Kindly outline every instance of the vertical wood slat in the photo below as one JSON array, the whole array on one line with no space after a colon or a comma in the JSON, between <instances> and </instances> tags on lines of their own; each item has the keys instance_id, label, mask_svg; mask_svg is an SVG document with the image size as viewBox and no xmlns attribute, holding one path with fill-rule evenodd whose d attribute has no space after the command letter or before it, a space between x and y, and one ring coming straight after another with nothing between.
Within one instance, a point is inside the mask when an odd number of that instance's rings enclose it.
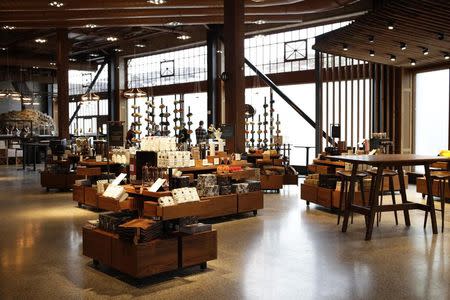
<instances>
[{"instance_id":1,"label":"vertical wood slat","mask_svg":"<svg viewBox=\"0 0 450 300\"><path fill-rule=\"evenodd\" d=\"M327 136L329 136L328 128L329 126L329 72L329 56L327 53L326 58L325 78L326 90L326 98L325 96L326 104L326 116L325 127L326 125L325 131ZM326 144L328 147L328 140L327 138Z\"/></svg>"},{"instance_id":2,"label":"vertical wood slat","mask_svg":"<svg viewBox=\"0 0 450 300\"><path fill-rule=\"evenodd\" d=\"M356 96L357 104L357 120L356 137L356 142L357 144L360 140L360 60L357 60L357 78L356 76L357 84L357 98Z\"/></svg>"},{"instance_id":3,"label":"vertical wood slat","mask_svg":"<svg viewBox=\"0 0 450 300\"><path fill-rule=\"evenodd\" d=\"M373 65L370 61L369 63L369 134L368 139L369 137L370 139L373 128L372 125L372 113L373 95L372 93L373 89Z\"/></svg>"},{"instance_id":4,"label":"vertical wood slat","mask_svg":"<svg viewBox=\"0 0 450 300\"><path fill-rule=\"evenodd\" d=\"M350 95L351 103L351 109L350 113L351 119L350 117L351 127L350 125L351 131L350 130L351 136L351 146L353 149L354 143L354 73L353 71L354 61L352 58L350 61L351 66L350 70L351 90L351 97Z\"/></svg>"},{"instance_id":5,"label":"vertical wood slat","mask_svg":"<svg viewBox=\"0 0 450 300\"><path fill-rule=\"evenodd\" d=\"M341 88L342 80L341 82L342 76L342 57L339 56L338 73L338 80L339 84L338 89L338 122L340 126L341 130L341 135L340 133L339 141L341 141L342 137L342 121L341 123L342 116L342 112L341 93Z\"/></svg>"},{"instance_id":6,"label":"vertical wood slat","mask_svg":"<svg viewBox=\"0 0 450 300\"><path fill-rule=\"evenodd\" d=\"M348 58L345 58L345 75L344 73L345 81L345 128L345 141L348 146Z\"/></svg>"},{"instance_id":7,"label":"vertical wood slat","mask_svg":"<svg viewBox=\"0 0 450 300\"><path fill-rule=\"evenodd\" d=\"M363 138L368 138L366 130L366 100L367 102L366 91L367 78L366 69L366 62L364 62L363 65L363 75L364 73L363 80L363 130Z\"/></svg>"},{"instance_id":8,"label":"vertical wood slat","mask_svg":"<svg viewBox=\"0 0 450 300\"><path fill-rule=\"evenodd\" d=\"M336 107L335 102L335 80L335 57L333 54L332 59L331 75L332 85L332 123L334 126L335 122Z\"/></svg>"}]
</instances>

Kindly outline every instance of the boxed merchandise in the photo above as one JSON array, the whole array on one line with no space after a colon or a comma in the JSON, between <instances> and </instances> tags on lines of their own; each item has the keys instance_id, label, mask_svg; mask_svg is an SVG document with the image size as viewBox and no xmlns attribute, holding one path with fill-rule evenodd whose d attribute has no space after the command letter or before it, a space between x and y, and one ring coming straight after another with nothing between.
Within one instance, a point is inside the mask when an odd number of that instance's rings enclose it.
<instances>
[{"instance_id":1,"label":"boxed merchandise","mask_svg":"<svg viewBox=\"0 0 450 300\"><path fill-rule=\"evenodd\" d=\"M117 231L119 238L125 240L129 241L133 241L136 243L143 243L148 242L161 236L163 232L162 222L148 219L134 219L118 226Z\"/></svg>"},{"instance_id":2,"label":"boxed merchandise","mask_svg":"<svg viewBox=\"0 0 450 300\"><path fill-rule=\"evenodd\" d=\"M183 233L192 234L208 231L210 231L212 230L212 226L213 225L209 224L198 223L196 224L181 226L180 227L179 231Z\"/></svg>"},{"instance_id":3,"label":"boxed merchandise","mask_svg":"<svg viewBox=\"0 0 450 300\"><path fill-rule=\"evenodd\" d=\"M199 174L197 180L197 186L205 187L208 186L212 186L217 185L217 176L213 174Z\"/></svg>"},{"instance_id":4,"label":"boxed merchandise","mask_svg":"<svg viewBox=\"0 0 450 300\"><path fill-rule=\"evenodd\" d=\"M211 197L218 196L219 194L219 186L217 185L210 185L212 186L208 186L204 187L203 194L204 197Z\"/></svg>"},{"instance_id":5,"label":"boxed merchandise","mask_svg":"<svg viewBox=\"0 0 450 300\"><path fill-rule=\"evenodd\" d=\"M238 194L242 194L247 193L249 192L248 185L248 183L235 183L237 184L232 184L232 193Z\"/></svg>"},{"instance_id":6,"label":"boxed merchandise","mask_svg":"<svg viewBox=\"0 0 450 300\"><path fill-rule=\"evenodd\" d=\"M116 232L117 229L119 225L129 221L136 218L137 216L137 212L108 212L104 213L100 213L99 216L99 223L98 227L103 230L111 232Z\"/></svg>"},{"instance_id":7,"label":"boxed merchandise","mask_svg":"<svg viewBox=\"0 0 450 300\"><path fill-rule=\"evenodd\" d=\"M172 190L172 193L173 199L176 205L177 204L187 202L198 201L200 200L199 195L196 188L178 188L180 189L176 189Z\"/></svg>"},{"instance_id":8,"label":"boxed merchandise","mask_svg":"<svg viewBox=\"0 0 450 300\"><path fill-rule=\"evenodd\" d=\"M232 193L232 186L230 185L223 185L225 186L220 186L219 189L219 194L222 195L228 195Z\"/></svg>"},{"instance_id":9,"label":"boxed merchandise","mask_svg":"<svg viewBox=\"0 0 450 300\"><path fill-rule=\"evenodd\" d=\"M260 191L261 189L261 182L259 181L251 180L247 180L246 182L248 185L248 191L251 192Z\"/></svg>"},{"instance_id":10,"label":"boxed merchandise","mask_svg":"<svg viewBox=\"0 0 450 300\"><path fill-rule=\"evenodd\" d=\"M163 207L167 206L171 206L176 204L173 198L174 197L168 196L164 196L166 197L162 197L158 198L158 204Z\"/></svg>"},{"instance_id":11,"label":"boxed merchandise","mask_svg":"<svg viewBox=\"0 0 450 300\"><path fill-rule=\"evenodd\" d=\"M178 177L172 177L170 180L170 188L172 189L176 189L185 187L189 187L190 181L190 180L189 176L180 176Z\"/></svg>"},{"instance_id":12,"label":"boxed merchandise","mask_svg":"<svg viewBox=\"0 0 450 300\"><path fill-rule=\"evenodd\" d=\"M222 186L227 186L231 185L231 177L229 176L218 175L217 178L217 185Z\"/></svg>"}]
</instances>

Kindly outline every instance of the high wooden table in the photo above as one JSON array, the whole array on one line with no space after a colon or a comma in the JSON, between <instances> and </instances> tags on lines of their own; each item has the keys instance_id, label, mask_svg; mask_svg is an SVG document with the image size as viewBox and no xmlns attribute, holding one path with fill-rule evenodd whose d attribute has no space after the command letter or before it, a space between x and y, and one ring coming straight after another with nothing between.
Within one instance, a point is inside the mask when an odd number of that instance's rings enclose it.
<instances>
[{"instance_id":1,"label":"high wooden table","mask_svg":"<svg viewBox=\"0 0 450 300\"><path fill-rule=\"evenodd\" d=\"M348 225L348 221L351 211L365 215L366 221L366 240L371 240L375 216L377 212L404 210L405 226L410 226L409 210L416 209L430 212L432 225L432 230L434 234L438 234L435 210L432 192L428 194L427 204L423 204L407 201L405 187L403 167L421 165L425 166L425 173L428 190L432 190L432 181L430 175L430 165L437 162L450 162L450 158L442 157L428 156L409 154L384 154L380 155L359 155L337 156L327 156L332 160L338 160L350 163L353 165L348 197L346 197L344 216L344 221L342 227L342 232L346 232ZM379 205L377 199L381 181L383 169L390 167L397 169L400 183L400 191L402 200L402 204L383 205ZM378 168L376 176L369 195L369 207L365 207L353 204L354 195L357 169L360 164L366 164Z\"/></svg>"}]
</instances>

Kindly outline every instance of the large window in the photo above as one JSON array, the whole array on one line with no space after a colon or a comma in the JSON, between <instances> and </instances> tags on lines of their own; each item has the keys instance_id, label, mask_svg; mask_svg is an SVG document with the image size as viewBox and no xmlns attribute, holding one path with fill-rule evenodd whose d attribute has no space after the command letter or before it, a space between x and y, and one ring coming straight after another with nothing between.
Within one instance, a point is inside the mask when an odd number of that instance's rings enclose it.
<instances>
[{"instance_id":1,"label":"large window","mask_svg":"<svg viewBox=\"0 0 450 300\"><path fill-rule=\"evenodd\" d=\"M154 97L155 109L155 122L158 126L162 120L160 116L161 112L160 106L162 102L167 108L168 113L170 113L170 117L168 119L170 124L168 128L170 132L169 136L173 136L175 132L174 125L174 107L175 109L174 100L180 100L181 96L184 99L182 116L187 128L187 123L188 121L187 116L189 109L192 114L191 123L192 121L191 130L194 131L191 135L192 143L196 145L195 130L198 126L198 123L202 120L207 123L207 93L191 93L193 94L175 95L170 95ZM136 103L142 115L141 122L142 123L141 130L142 132L141 137L149 135L147 129L148 125L148 121L146 119L147 103L147 97L142 98L137 98ZM132 106L134 102L134 99L128 99L128 128L133 123L134 117L132 116L133 110ZM164 108L164 113L166 112L166 108Z\"/></svg>"},{"instance_id":2,"label":"large window","mask_svg":"<svg viewBox=\"0 0 450 300\"><path fill-rule=\"evenodd\" d=\"M69 71L69 95L79 95L85 93L88 87L94 78L96 73L95 71L70 70ZM93 92L106 92L108 89L108 68L109 67L105 66L99 76L95 84L92 89ZM98 69L101 67L98 65Z\"/></svg>"},{"instance_id":3,"label":"large window","mask_svg":"<svg viewBox=\"0 0 450 300\"><path fill-rule=\"evenodd\" d=\"M108 118L108 100L104 99L97 101L84 101L81 105L76 117L70 125L69 130L70 134L77 135L97 135L99 127L102 127L100 131L105 131L103 127L106 122ZM80 102L69 102L69 116L71 116L75 113L76 109Z\"/></svg>"},{"instance_id":4,"label":"large window","mask_svg":"<svg viewBox=\"0 0 450 300\"><path fill-rule=\"evenodd\" d=\"M202 46L165 53L136 58L128 60L128 72L127 77L128 83L128 87L139 87L156 86L192 82L201 81L206 80L207 76L206 50L206 46Z\"/></svg>"},{"instance_id":5,"label":"large window","mask_svg":"<svg viewBox=\"0 0 450 300\"><path fill-rule=\"evenodd\" d=\"M415 153L426 155L437 155L441 150L448 149L449 105L449 69L422 73L418 73L416 79L416 98L415 113L416 117L415 128Z\"/></svg>"},{"instance_id":6,"label":"large window","mask_svg":"<svg viewBox=\"0 0 450 300\"><path fill-rule=\"evenodd\" d=\"M280 116L280 134L283 138L283 143L295 146L315 146L315 129L302 118L283 100L274 92L274 118L276 122L277 114ZM313 119L315 118L315 84L303 84L299 85L281 86L281 90L298 106L309 116ZM265 98L269 104L270 98L270 89L267 87L262 88L246 89L246 103L251 105L255 108L256 114L254 118L255 122L255 131L258 131L258 119L259 115L263 121L264 108L263 107ZM291 164L296 165L305 165L306 156L306 152L305 148L297 148L293 147L291 154ZM314 150L310 150L310 161L314 155ZM254 138L257 139L256 133Z\"/></svg>"},{"instance_id":7,"label":"large window","mask_svg":"<svg viewBox=\"0 0 450 300\"><path fill-rule=\"evenodd\" d=\"M315 42L315 37L322 34L339 28L347 25L351 22L342 22L331 24L273 34L263 35L259 35L245 39L245 57L265 74L310 70L315 68L315 52L312 48ZM246 76L255 75L250 68L246 67L245 72Z\"/></svg>"}]
</instances>

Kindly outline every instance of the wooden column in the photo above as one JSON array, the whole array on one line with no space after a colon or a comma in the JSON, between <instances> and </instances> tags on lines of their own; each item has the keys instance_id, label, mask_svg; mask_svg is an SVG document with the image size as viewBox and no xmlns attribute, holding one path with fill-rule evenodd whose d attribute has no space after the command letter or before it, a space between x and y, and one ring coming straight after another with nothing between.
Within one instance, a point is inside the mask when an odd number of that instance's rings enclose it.
<instances>
[{"instance_id":1,"label":"wooden column","mask_svg":"<svg viewBox=\"0 0 450 300\"><path fill-rule=\"evenodd\" d=\"M221 25L208 25L209 28L207 32L207 67L208 73L207 80L208 88L207 92L208 100L207 105L208 117L207 124L213 124L216 126L220 125L220 116L219 116L221 100L221 90L220 81L218 77L221 73L221 68L220 61L221 51L217 51L221 48L220 43L220 39Z\"/></svg>"},{"instance_id":2,"label":"wooden column","mask_svg":"<svg viewBox=\"0 0 450 300\"><path fill-rule=\"evenodd\" d=\"M225 94L226 98L225 117L226 123L234 126L234 136L227 140L228 148L231 152L245 152L245 116L244 112L245 104L245 87L244 64L244 0L228 0L224 2L224 36L225 58L225 71L227 75L225 82Z\"/></svg>"},{"instance_id":3,"label":"wooden column","mask_svg":"<svg viewBox=\"0 0 450 300\"><path fill-rule=\"evenodd\" d=\"M69 61L69 54L70 46L68 38L68 30L64 28L57 29L56 61L57 67L57 74L58 96L57 100L58 108L58 121L57 119L58 126L59 138L69 138L69 85L68 81Z\"/></svg>"},{"instance_id":4,"label":"wooden column","mask_svg":"<svg viewBox=\"0 0 450 300\"><path fill-rule=\"evenodd\" d=\"M108 66L108 92L109 106L108 108L109 112L108 121L120 121L120 106L122 98L122 94L121 92L124 88L124 83L125 77L124 73L125 71L123 61L119 56L120 55L116 54L111 55L110 60Z\"/></svg>"}]
</instances>

